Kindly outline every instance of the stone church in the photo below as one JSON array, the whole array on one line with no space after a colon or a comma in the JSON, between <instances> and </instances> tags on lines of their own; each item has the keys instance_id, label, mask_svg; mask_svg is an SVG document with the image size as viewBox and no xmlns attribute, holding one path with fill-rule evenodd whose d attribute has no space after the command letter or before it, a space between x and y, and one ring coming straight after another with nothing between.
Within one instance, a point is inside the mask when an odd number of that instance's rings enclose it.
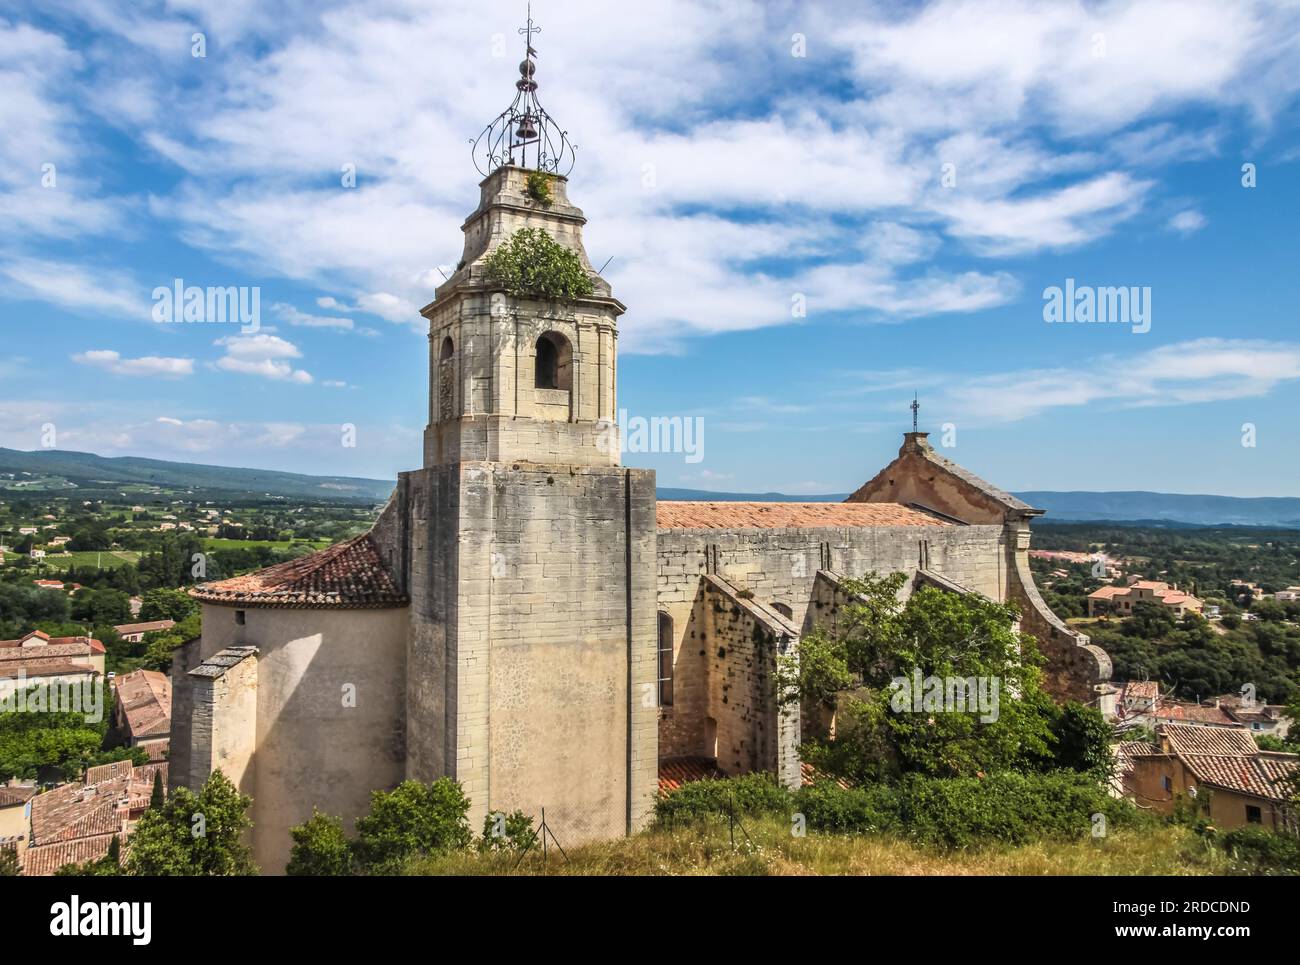
<instances>
[{"instance_id":1,"label":"stone church","mask_svg":"<svg viewBox=\"0 0 1300 965\"><path fill-rule=\"evenodd\" d=\"M217 768L253 799L253 848L263 870L277 874L287 861L291 829L318 808L351 821L368 810L371 791L450 775L465 787L476 831L490 811L541 812L562 844L630 833L646 823L664 774L772 772L792 787L801 779L799 709L778 710L772 683L779 654L797 654L801 634L832 617L845 598L842 580L872 572L909 574L909 583L1014 602L1048 657L1048 685L1057 695L1095 703L1110 675L1108 656L1049 612L1033 584L1027 554L1034 509L938 455L923 432L907 432L897 457L842 503L656 502L654 472L621 466L617 430L617 341L623 305L589 261L583 246L584 213L570 201L560 162L569 145L537 101L532 46L520 68L517 101L488 128L478 206L464 223L463 259L422 312L428 323L430 385L422 467L403 474L371 531L315 554L191 591L202 604L202 636L177 651L173 667L172 784L196 788ZM591 294L561 303L508 294L488 276L484 260L520 228L540 229L579 258L592 282Z\"/></svg>"}]
</instances>

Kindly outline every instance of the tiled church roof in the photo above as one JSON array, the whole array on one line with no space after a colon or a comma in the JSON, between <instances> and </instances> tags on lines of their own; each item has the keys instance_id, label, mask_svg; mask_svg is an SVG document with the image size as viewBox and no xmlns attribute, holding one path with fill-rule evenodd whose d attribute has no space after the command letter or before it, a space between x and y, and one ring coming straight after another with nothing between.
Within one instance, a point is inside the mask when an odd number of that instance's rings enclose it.
<instances>
[{"instance_id":1,"label":"tiled church roof","mask_svg":"<svg viewBox=\"0 0 1300 965\"><path fill-rule=\"evenodd\" d=\"M728 502L660 501L657 505L657 524L659 529L825 528L842 527L921 526L946 526L951 524L938 517L897 503L866 503Z\"/></svg>"},{"instance_id":2,"label":"tiled church roof","mask_svg":"<svg viewBox=\"0 0 1300 965\"><path fill-rule=\"evenodd\" d=\"M253 573L213 583L201 584L190 591L194 598L207 603L269 607L304 608L375 609L405 606L409 602L382 560L369 534L362 535L303 557L275 565Z\"/></svg>"}]
</instances>

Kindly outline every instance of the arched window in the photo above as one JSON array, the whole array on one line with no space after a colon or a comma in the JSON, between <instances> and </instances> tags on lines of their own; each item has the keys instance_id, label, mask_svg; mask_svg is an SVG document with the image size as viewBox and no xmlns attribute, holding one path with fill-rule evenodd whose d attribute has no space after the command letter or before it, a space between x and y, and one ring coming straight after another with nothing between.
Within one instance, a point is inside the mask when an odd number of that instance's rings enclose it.
<instances>
[{"instance_id":1,"label":"arched window","mask_svg":"<svg viewBox=\"0 0 1300 965\"><path fill-rule=\"evenodd\" d=\"M568 341L564 336L554 332L545 332L537 341L535 349L535 388L555 390L572 390L572 352Z\"/></svg>"},{"instance_id":2,"label":"arched window","mask_svg":"<svg viewBox=\"0 0 1300 965\"><path fill-rule=\"evenodd\" d=\"M451 419L454 415L454 390L455 382L454 359L454 344L450 336L446 336L443 341L440 349L437 378L438 392L438 407L439 421L445 421Z\"/></svg>"},{"instance_id":3,"label":"arched window","mask_svg":"<svg viewBox=\"0 0 1300 965\"><path fill-rule=\"evenodd\" d=\"M673 703L673 664L674 646L673 621L670 615L664 612L658 612L658 683L659 703L660 707L670 707Z\"/></svg>"}]
</instances>

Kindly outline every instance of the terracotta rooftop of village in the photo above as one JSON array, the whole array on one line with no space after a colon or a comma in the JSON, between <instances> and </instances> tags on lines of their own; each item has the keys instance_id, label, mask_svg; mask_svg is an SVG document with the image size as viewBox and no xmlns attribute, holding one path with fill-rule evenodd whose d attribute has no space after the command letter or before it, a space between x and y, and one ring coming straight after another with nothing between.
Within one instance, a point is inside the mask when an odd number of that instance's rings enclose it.
<instances>
[{"instance_id":1,"label":"terracotta rooftop of village","mask_svg":"<svg viewBox=\"0 0 1300 965\"><path fill-rule=\"evenodd\" d=\"M94 668L86 663L77 663L75 658L88 658L106 653L103 644L96 639L83 636L51 637L40 631L34 631L21 638L10 640L0 640L0 678L72 675L91 673Z\"/></svg>"},{"instance_id":2,"label":"terracotta rooftop of village","mask_svg":"<svg viewBox=\"0 0 1300 965\"><path fill-rule=\"evenodd\" d=\"M120 837L125 846L129 815L141 812L148 806L156 771L166 787L168 764L162 763L134 767L129 760L88 768L85 783L69 783L31 798L31 844L22 855L22 875L27 876L51 875L68 863L79 864L99 859L106 855L113 837Z\"/></svg>"},{"instance_id":3,"label":"terracotta rooftop of village","mask_svg":"<svg viewBox=\"0 0 1300 965\"><path fill-rule=\"evenodd\" d=\"M292 608L386 608L406 605L408 601L382 560L369 534L363 534L323 550L246 575L199 585L189 592L201 602L231 605L245 604Z\"/></svg>"},{"instance_id":4,"label":"terracotta rooftop of village","mask_svg":"<svg viewBox=\"0 0 1300 965\"><path fill-rule=\"evenodd\" d=\"M897 503L797 502L731 502L659 501L656 506L658 529L825 528L895 526L947 526L952 524L941 517Z\"/></svg>"},{"instance_id":5,"label":"terracotta rooftop of village","mask_svg":"<svg viewBox=\"0 0 1300 965\"><path fill-rule=\"evenodd\" d=\"M116 678L113 683L118 705L125 717L131 737L136 740L167 737L170 732L171 704L172 699L170 681L165 674L150 670L138 670Z\"/></svg>"}]
</instances>

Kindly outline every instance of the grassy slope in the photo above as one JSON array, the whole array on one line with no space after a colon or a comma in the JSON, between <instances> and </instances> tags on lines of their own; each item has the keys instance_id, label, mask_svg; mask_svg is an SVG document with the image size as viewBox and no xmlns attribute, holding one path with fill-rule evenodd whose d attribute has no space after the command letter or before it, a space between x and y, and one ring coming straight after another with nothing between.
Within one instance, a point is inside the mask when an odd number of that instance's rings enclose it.
<instances>
[{"instance_id":1,"label":"grassy slope","mask_svg":"<svg viewBox=\"0 0 1300 965\"><path fill-rule=\"evenodd\" d=\"M516 869L516 855L456 855L413 862L407 872L414 875L537 874L582 875L1201 875L1223 873L1225 866L1220 857L1208 855L1192 833L1179 827L1117 832L1105 839L1068 842L1040 842L1018 847L992 847L970 852L949 852L921 847L889 836L845 836L808 833L803 839L792 836L788 822L752 819L745 822L752 844L738 828L734 850L725 823L671 830L652 829L630 838L567 849L568 863L553 850L545 866L540 855L528 855Z\"/></svg>"}]
</instances>

